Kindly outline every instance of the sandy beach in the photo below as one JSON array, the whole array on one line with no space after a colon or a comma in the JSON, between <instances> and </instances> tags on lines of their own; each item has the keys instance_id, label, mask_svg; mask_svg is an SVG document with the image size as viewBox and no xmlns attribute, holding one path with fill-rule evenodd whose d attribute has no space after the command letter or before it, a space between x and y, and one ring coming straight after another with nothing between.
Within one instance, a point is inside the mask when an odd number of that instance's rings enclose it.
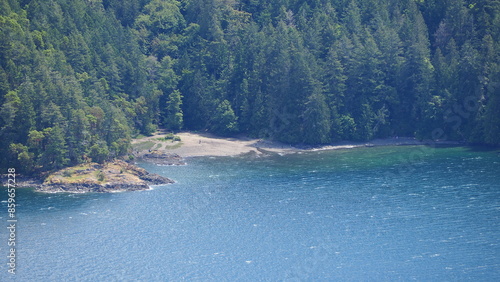
<instances>
[{"instance_id":1,"label":"sandy beach","mask_svg":"<svg viewBox=\"0 0 500 282\"><path fill-rule=\"evenodd\" d=\"M252 154L259 155L272 153L281 154L285 154L309 151L347 149L361 147L412 145L446 144L455 145L459 142L449 141L427 142L408 137L377 139L365 142L340 142L327 145L314 147L310 146L303 146L297 147L274 141L259 139L255 139L242 136L233 138L226 138L207 133L183 132L175 134L180 137L181 141L164 140L163 138L167 135L165 132L158 132L154 135L133 140L134 154L139 157L153 151L160 153L178 154L183 157L214 156L235 156L245 154Z\"/></svg>"},{"instance_id":2,"label":"sandy beach","mask_svg":"<svg viewBox=\"0 0 500 282\"><path fill-rule=\"evenodd\" d=\"M133 140L134 153L139 156L151 151L156 151L160 153L173 153L185 157L212 156L233 156L250 153L259 155L267 152L280 153L284 154L289 153L293 153L301 150L301 149L277 142L258 139L254 139L245 137L229 138L221 137L208 133L181 132L176 134L181 140L176 142L160 140L167 135L158 131L155 135Z\"/></svg>"}]
</instances>

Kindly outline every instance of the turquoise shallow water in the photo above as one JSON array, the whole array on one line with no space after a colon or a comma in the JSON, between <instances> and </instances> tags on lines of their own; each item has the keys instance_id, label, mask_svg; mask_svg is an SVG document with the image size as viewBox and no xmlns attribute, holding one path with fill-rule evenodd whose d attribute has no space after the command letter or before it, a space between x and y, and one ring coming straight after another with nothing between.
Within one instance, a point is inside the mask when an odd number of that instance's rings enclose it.
<instances>
[{"instance_id":1,"label":"turquoise shallow water","mask_svg":"<svg viewBox=\"0 0 500 282\"><path fill-rule=\"evenodd\" d=\"M4 226L0 235L0 249L4 262L0 268L0 281L173 281L186 280L209 281L390 281L399 280L450 281L500 281L500 151L457 147L435 149L426 147L376 147L260 158L247 157L190 159L187 166L170 168L141 163L145 169L176 179L177 184L157 187L149 191L108 194L41 194L28 190L18 190L18 267L16 276L7 275L7 233ZM6 227L6 189L2 189L1 220Z\"/></svg>"}]
</instances>

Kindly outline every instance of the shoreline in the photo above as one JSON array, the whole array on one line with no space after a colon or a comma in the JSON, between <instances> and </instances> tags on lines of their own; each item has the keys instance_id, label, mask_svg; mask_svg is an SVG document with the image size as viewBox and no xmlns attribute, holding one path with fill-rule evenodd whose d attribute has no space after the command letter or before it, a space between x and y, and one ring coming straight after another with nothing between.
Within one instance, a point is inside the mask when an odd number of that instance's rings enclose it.
<instances>
[{"instance_id":1,"label":"shoreline","mask_svg":"<svg viewBox=\"0 0 500 282\"><path fill-rule=\"evenodd\" d=\"M149 172L144 169L120 160L113 160L103 164L91 163L87 163L65 168L51 173L46 178L27 177L18 174L15 185L16 188L34 188L35 192L50 193L110 193L130 191L152 190L151 186L171 184L176 182L168 178Z\"/></svg>"},{"instance_id":2,"label":"shoreline","mask_svg":"<svg viewBox=\"0 0 500 282\"><path fill-rule=\"evenodd\" d=\"M299 145L294 146L276 141L249 138L244 136L228 138L221 137L206 133L183 132L176 134L182 140L177 142L169 141L161 141L167 134L163 132L158 132L154 135L133 140L132 145L134 148L134 156L147 162L168 165L184 165L183 158L200 157L205 157L209 156L213 157L251 155L262 156L272 154L281 154L279 155L298 153L333 150L358 148L363 147L425 145L435 146L444 145L468 145L464 143L456 141L433 141L429 140L421 141L413 137L398 137L392 138L376 139L364 142L344 141L319 146ZM166 159L165 163L159 163L155 160L162 159Z\"/></svg>"},{"instance_id":3,"label":"shoreline","mask_svg":"<svg viewBox=\"0 0 500 282\"><path fill-rule=\"evenodd\" d=\"M133 155L139 160L159 165L186 165L186 159L197 157L217 157L258 156L281 155L310 152L351 149L367 147L394 146L467 146L464 142L452 141L421 141L411 137L376 139L365 142L344 141L318 146L299 145L295 146L275 141L260 139L254 139L243 136L226 138L207 133L182 132L177 134L182 141L167 141L163 139L167 134L163 132L157 132L155 135L132 140ZM15 187L22 188L34 188L36 192L49 193L104 193L147 190L152 190L151 186L174 183L171 179L150 173L139 167L115 160L111 162L117 164L121 167L125 167L139 177L135 179L122 179L108 183L99 183L95 181L80 181L76 183L61 181L47 182L50 176L43 180L35 177L19 177ZM77 166L63 169L52 174L61 176L65 170L71 170L76 168ZM139 147L145 144L149 146Z\"/></svg>"}]
</instances>

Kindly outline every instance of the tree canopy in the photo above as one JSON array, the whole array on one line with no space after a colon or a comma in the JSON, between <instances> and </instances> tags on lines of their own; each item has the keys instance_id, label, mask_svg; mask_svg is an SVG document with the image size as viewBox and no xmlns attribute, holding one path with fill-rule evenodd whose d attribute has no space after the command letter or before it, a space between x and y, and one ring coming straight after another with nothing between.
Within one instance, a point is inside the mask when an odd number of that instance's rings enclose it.
<instances>
[{"instance_id":1,"label":"tree canopy","mask_svg":"<svg viewBox=\"0 0 500 282\"><path fill-rule=\"evenodd\" d=\"M322 144L340 140L366 140L379 137L400 136L415 136L419 138L458 140L481 144L500 145L500 0L424 0L286 0L90 0L0 0L0 167L16 166L26 173L55 169L89 160L102 161L128 153L132 136L152 134L159 126L172 130L207 130L225 136L239 133L291 143Z\"/></svg>"}]
</instances>

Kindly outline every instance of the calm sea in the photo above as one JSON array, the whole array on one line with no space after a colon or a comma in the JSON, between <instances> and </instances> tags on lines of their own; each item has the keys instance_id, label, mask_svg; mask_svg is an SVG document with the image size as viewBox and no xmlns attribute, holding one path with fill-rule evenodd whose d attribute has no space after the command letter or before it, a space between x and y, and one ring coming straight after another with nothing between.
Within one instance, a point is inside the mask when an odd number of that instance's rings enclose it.
<instances>
[{"instance_id":1,"label":"calm sea","mask_svg":"<svg viewBox=\"0 0 500 282\"><path fill-rule=\"evenodd\" d=\"M226 157L189 159L188 166L174 167L139 164L147 170L176 179L176 184L156 187L149 191L106 194L40 194L27 189L17 191L17 275L7 274L7 190L2 188L0 248L1 256L0 281L279 281L500 281L500 151L458 147L433 149L428 147L381 147L307 153L294 155L263 157Z\"/></svg>"}]
</instances>

